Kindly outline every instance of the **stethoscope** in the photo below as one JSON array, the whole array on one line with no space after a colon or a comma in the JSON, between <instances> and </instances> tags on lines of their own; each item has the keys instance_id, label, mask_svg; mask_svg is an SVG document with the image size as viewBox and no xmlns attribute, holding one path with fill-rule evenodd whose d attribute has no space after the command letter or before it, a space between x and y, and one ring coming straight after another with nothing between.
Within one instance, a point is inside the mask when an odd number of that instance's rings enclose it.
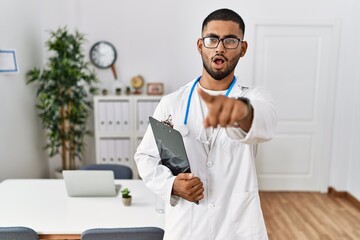
<instances>
[{"instance_id":1,"label":"stethoscope","mask_svg":"<svg viewBox=\"0 0 360 240\"><path fill-rule=\"evenodd\" d=\"M189 130L187 126L187 122L189 113L190 106L193 93L194 90L198 82L200 81L201 77L200 75L195 81L192 86L188 97L186 109L184 119L183 124L179 130L182 135L182 136L186 136L188 134ZM228 96L236 82L236 78L235 75L228 89L225 94L225 96Z\"/></svg>"}]
</instances>

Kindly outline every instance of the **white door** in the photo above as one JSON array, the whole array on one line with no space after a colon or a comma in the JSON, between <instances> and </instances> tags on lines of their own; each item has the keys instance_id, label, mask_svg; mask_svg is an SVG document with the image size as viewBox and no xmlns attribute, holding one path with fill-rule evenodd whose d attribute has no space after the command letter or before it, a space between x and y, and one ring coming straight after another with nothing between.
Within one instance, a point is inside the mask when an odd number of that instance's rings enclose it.
<instances>
[{"instance_id":1,"label":"white door","mask_svg":"<svg viewBox=\"0 0 360 240\"><path fill-rule=\"evenodd\" d=\"M271 91L276 102L278 117L277 133L274 139L270 142L260 145L256 161L259 180L259 186L261 190L292 190L325 191L327 187L331 133L334 99L338 42L338 28L336 23L310 23L281 21L281 23L256 23L254 34L254 77L255 85L263 85Z\"/></svg>"}]
</instances>

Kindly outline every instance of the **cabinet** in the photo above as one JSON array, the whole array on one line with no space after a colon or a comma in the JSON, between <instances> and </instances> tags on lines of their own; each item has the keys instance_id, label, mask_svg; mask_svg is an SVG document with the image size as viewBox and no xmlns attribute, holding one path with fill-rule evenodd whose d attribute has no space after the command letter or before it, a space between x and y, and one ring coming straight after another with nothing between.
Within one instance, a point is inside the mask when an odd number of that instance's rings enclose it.
<instances>
[{"instance_id":1,"label":"cabinet","mask_svg":"<svg viewBox=\"0 0 360 240\"><path fill-rule=\"evenodd\" d=\"M96 150L96 163L105 164L120 164L132 167L134 178L138 178L138 173L134 158L135 151L140 143L149 123L148 119L153 113L162 96L132 95L130 96L94 96L94 119L95 127L94 127Z\"/></svg>"}]
</instances>

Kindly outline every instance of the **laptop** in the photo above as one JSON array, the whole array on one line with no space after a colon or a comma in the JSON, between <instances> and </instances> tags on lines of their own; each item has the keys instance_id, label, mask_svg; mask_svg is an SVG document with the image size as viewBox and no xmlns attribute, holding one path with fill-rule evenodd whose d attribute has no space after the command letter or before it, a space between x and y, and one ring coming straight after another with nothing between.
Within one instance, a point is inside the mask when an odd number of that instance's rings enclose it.
<instances>
[{"instance_id":1,"label":"laptop","mask_svg":"<svg viewBox=\"0 0 360 240\"><path fill-rule=\"evenodd\" d=\"M115 184L114 173L110 170L62 170L68 196L73 197L112 197L117 196L120 188L120 184Z\"/></svg>"}]
</instances>

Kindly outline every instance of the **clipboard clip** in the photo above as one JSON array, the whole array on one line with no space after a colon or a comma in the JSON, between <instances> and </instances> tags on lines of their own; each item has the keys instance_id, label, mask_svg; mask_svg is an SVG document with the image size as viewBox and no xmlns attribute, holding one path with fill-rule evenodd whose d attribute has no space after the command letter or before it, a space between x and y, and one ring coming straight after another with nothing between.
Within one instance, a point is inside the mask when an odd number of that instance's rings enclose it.
<instances>
[{"instance_id":1,"label":"clipboard clip","mask_svg":"<svg viewBox=\"0 0 360 240\"><path fill-rule=\"evenodd\" d=\"M172 121L172 115L170 114L166 120L165 120L161 122L168 126L172 128L173 128L174 125Z\"/></svg>"}]
</instances>

